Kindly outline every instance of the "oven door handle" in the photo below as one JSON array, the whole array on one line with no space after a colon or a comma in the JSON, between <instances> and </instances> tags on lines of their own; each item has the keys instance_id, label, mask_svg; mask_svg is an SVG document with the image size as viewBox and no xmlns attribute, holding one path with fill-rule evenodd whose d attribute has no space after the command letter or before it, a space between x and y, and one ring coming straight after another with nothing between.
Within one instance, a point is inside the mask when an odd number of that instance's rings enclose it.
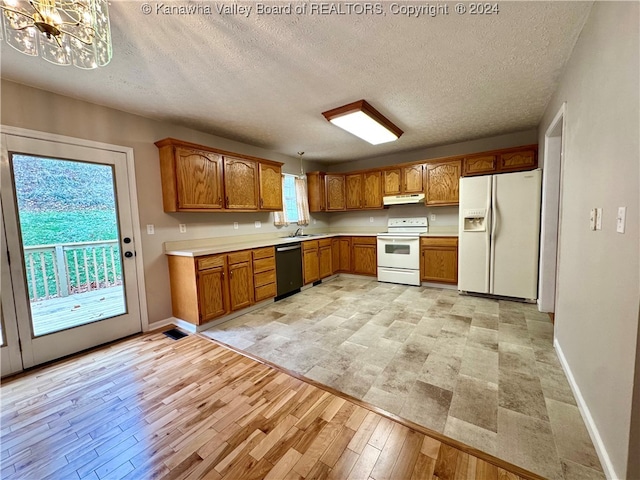
<instances>
[{"instance_id":1,"label":"oven door handle","mask_svg":"<svg viewBox=\"0 0 640 480\"><path fill-rule=\"evenodd\" d=\"M377 237L379 241L380 239L381 241L390 240L404 240L408 242L409 241L418 241L420 237L416 237L396 236L384 236L382 237Z\"/></svg>"}]
</instances>

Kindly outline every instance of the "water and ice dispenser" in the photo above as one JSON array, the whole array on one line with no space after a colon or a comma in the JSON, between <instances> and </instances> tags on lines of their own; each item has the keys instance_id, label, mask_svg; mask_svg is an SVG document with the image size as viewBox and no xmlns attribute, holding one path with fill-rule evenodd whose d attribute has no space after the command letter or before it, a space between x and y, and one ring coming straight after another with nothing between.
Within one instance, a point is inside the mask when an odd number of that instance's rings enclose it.
<instances>
[{"instance_id":1,"label":"water and ice dispenser","mask_svg":"<svg viewBox=\"0 0 640 480\"><path fill-rule=\"evenodd\" d=\"M486 209L464 209L463 214L464 223L463 230L467 232L482 232L486 231Z\"/></svg>"}]
</instances>

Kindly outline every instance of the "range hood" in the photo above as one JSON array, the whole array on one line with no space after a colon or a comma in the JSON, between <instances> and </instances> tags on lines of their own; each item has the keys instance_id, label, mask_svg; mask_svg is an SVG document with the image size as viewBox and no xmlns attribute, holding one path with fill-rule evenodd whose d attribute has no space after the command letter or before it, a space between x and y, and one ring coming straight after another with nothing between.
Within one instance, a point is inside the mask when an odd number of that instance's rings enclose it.
<instances>
[{"instance_id":1,"label":"range hood","mask_svg":"<svg viewBox=\"0 0 640 480\"><path fill-rule=\"evenodd\" d=\"M408 194L404 195L384 196L383 199L383 204L386 206L392 205L407 204L415 204L424 202L425 194L423 193L419 193L417 194Z\"/></svg>"}]
</instances>

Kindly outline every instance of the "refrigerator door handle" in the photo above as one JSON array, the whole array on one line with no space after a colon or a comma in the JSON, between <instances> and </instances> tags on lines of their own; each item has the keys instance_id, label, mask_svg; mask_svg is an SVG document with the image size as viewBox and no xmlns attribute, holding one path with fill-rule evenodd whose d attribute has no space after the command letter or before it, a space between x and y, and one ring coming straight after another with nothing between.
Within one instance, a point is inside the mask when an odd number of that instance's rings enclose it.
<instances>
[{"instance_id":1,"label":"refrigerator door handle","mask_svg":"<svg viewBox=\"0 0 640 480\"><path fill-rule=\"evenodd\" d=\"M485 253L486 258L484 263L487 267L485 274L485 279L484 292L489 293L491 269L491 247L492 243L490 226L493 220L492 209L492 176L487 178L487 203L485 213L485 246L486 244Z\"/></svg>"},{"instance_id":2,"label":"refrigerator door handle","mask_svg":"<svg viewBox=\"0 0 640 480\"><path fill-rule=\"evenodd\" d=\"M496 243L495 239L497 228L497 221L499 215L497 201L497 177L492 175L491 196L492 211L491 232L491 242L489 266L490 275L489 284L489 293L494 294L495 274L495 255Z\"/></svg>"}]
</instances>

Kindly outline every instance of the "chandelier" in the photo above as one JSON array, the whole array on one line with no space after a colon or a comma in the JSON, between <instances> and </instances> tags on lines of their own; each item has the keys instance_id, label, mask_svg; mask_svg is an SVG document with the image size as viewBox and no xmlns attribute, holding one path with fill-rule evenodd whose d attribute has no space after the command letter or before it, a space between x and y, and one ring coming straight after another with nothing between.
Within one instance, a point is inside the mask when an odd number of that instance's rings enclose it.
<instances>
[{"instance_id":1,"label":"chandelier","mask_svg":"<svg viewBox=\"0 0 640 480\"><path fill-rule=\"evenodd\" d=\"M2 15L2 25L0 29L0 39L4 33L7 43L22 53L33 56L39 56L52 63L59 65L72 65L85 69L93 69L108 64L112 56L111 40L107 0L0 0L0 7Z\"/></svg>"}]
</instances>

